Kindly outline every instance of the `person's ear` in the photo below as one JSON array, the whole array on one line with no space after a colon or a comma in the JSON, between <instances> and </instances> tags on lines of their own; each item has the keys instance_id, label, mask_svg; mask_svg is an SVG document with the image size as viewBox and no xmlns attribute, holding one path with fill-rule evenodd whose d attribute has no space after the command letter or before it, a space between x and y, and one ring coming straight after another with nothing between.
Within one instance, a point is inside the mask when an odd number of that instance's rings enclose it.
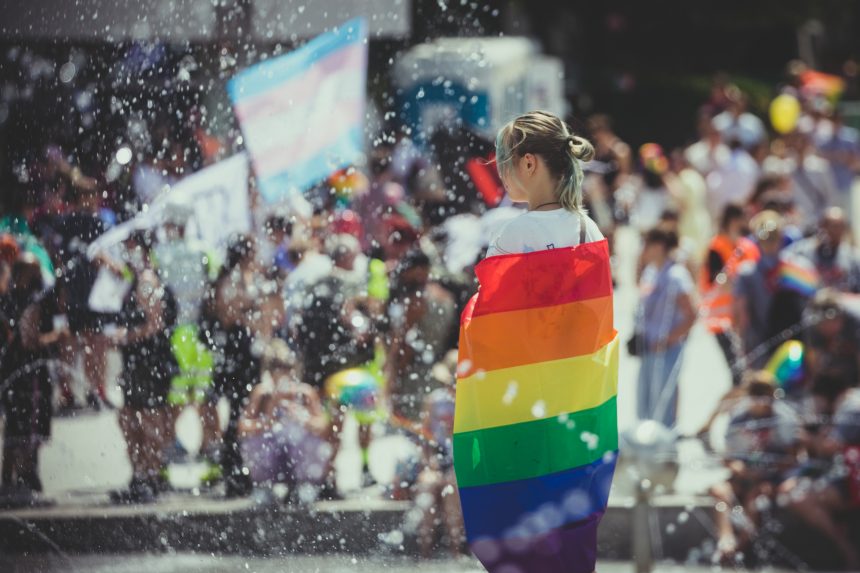
<instances>
[{"instance_id":1,"label":"person's ear","mask_svg":"<svg viewBox=\"0 0 860 573\"><path fill-rule=\"evenodd\" d=\"M528 175L533 175L537 168L537 158L535 154L527 153L523 156L522 161L523 167Z\"/></svg>"}]
</instances>

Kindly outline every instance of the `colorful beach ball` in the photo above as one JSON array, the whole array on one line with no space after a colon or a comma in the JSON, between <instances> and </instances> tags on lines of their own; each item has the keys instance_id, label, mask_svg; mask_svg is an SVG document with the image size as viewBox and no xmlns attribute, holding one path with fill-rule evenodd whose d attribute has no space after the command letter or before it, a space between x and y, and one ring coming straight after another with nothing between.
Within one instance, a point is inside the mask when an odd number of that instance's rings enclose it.
<instances>
[{"instance_id":1,"label":"colorful beach ball","mask_svg":"<svg viewBox=\"0 0 860 573\"><path fill-rule=\"evenodd\" d=\"M347 408L352 411L360 423L371 423L377 419L380 409L380 387L376 378L368 370L361 368L351 368L336 373L330 376L325 380L324 387L325 396L331 401Z\"/></svg>"},{"instance_id":2,"label":"colorful beach ball","mask_svg":"<svg viewBox=\"0 0 860 573\"><path fill-rule=\"evenodd\" d=\"M801 342L794 340L790 340L781 344L765 366L765 370L774 375L780 388L788 392L796 388L803 382L805 374L804 365L804 346Z\"/></svg>"}]
</instances>

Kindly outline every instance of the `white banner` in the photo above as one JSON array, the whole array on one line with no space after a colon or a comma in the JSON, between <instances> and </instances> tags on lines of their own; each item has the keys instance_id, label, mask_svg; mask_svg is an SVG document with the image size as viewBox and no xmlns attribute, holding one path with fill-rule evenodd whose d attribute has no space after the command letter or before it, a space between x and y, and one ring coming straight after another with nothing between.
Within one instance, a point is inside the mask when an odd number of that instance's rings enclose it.
<instances>
[{"instance_id":1,"label":"white banner","mask_svg":"<svg viewBox=\"0 0 860 573\"><path fill-rule=\"evenodd\" d=\"M89 295L88 301L88 305L91 310L104 313L119 313L122 309L123 302L131 287L132 283L117 275L112 271L104 267L101 267Z\"/></svg>"},{"instance_id":2,"label":"white banner","mask_svg":"<svg viewBox=\"0 0 860 573\"><path fill-rule=\"evenodd\" d=\"M162 223L166 207L172 204L189 206L193 212L186 228L186 238L198 241L207 249L222 252L232 234L250 231L251 221L248 193L249 168L247 154L241 153L201 170L178 182L170 189L158 196L149 208L132 219L109 230L90 245L87 253L92 259L100 252L110 252L134 231L159 227Z\"/></svg>"}]
</instances>

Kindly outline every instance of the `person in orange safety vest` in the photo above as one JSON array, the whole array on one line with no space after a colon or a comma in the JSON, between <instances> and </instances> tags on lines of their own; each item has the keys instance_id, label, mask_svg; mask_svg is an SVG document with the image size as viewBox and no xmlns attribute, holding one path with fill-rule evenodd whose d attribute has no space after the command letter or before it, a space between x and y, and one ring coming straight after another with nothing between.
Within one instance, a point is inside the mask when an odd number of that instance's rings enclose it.
<instances>
[{"instance_id":1,"label":"person in orange safety vest","mask_svg":"<svg viewBox=\"0 0 860 573\"><path fill-rule=\"evenodd\" d=\"M702 294L700 312L707 327L715 336L731 370L733 386L736 387L740 384L743 367L739 362L739 343L733 330L732 309L733 301L732 288L739 266L746 261L757 261L760 256L758 246L752 241L744 236L746 220L743 208L735 204L728 204L724 210L721 220L719 233L710 241L705 262L700 273L700 290Z\"/></svg>"}]
</instances>

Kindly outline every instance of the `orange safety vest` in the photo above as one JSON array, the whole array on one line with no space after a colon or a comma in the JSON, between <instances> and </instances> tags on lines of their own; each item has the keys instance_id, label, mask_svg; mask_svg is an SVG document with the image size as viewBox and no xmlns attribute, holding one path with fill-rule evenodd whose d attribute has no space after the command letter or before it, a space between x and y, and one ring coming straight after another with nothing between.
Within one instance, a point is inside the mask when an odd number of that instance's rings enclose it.
<instances>
[{"instance_id":1,"label":"orange safety vest","mask_svg":"<svg viewBox=\"0 0 860 573\"><path fill-rule=\"evenodd\" d=\"M757 261L760 257L760 252L756 244L750 240L742 237L734 243L725 235L719 234L712 239L709 245L709 251L715 251L720 257L723 262L723 267L713 282L710 280L708 264L703 265L700 275L700 289L702 296L700 307L700 312L707 327L713 334L728 331L732 326L732 308L733 304L732 285L737 274L739 266L746 261Z\"/></svg>"}]
</instances>

